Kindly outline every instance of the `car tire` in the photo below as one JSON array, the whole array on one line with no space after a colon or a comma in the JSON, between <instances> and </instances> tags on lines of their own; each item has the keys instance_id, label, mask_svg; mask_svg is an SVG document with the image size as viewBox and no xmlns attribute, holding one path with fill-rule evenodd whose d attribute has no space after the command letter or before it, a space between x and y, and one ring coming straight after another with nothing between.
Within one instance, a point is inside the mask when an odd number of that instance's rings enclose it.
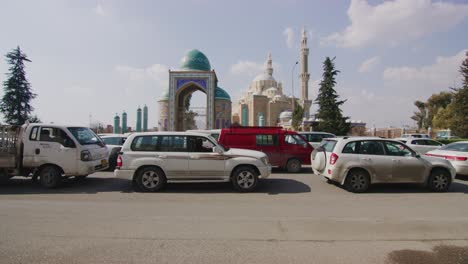
<instances>
[{"instance_id":1,"label":"car tire","mask_svg":"<svg viewBox=\"0 0 468 264\"><path fill-rule=\"evenodd\" d=\"M109 166L107 170L110 171L114 171L116 167L117 161L118 156L121 149L122 148L113 148L109 156L108 163L109 161Z\"/></svg>"},{"instance_id":2,"label":"car tire","mask_svg":"<svg viewBox=\"0 0 468 264\"><path fill-rule=\"evenodd\" d=\"M302 168L301 163L301 161L297 159L294 158L287 161L286 168L288 172L292 173L296 173L300 172Z\"/></svg>"},{"instance_id":3,"label":"car tire","mask_svg":"<svg viewBox=\"0 0 468 264\"><path fill-rule=\"evenodd\" d=\"M430 191L435 192L445 192L449 190L452 181L450 173L446 170L442 169L437 169L432 171L428 179L428 187Z\"/></svg>"},{"instance_id":4,"label":"car tire","mask_svg":"<svg viewBox=\"0 0 468 264\"><path fill-rule=\"evenodd\" d=\"M137 173L135 180L135 184L139 191L146 192L153 192L158 191L164 188L167 182L167 180L162 170L156 167L146 167L139 170Z\"/></svg>"},{"instance_id":5,"label":"car tire","mask_svg":"<svg viewBox=\"0 0 468 264\"><path fill-rule=\"evenodd\" d=\"M249 192L253 191L256 187L258 183L258 175L254 169L248 166L241 166L236 169L233 173L231 179L231 181L235 189L240 192Z\"/></svg>"},{"instance_id":6,"label":"car tire","mask_svg":"<svg viewBox=\"0 0 468 264\"><path fill-rule=\"evenodd\" d=\"M40 183L43 187L48 188L54 188L58 187L61 183L62 179L62 177L60 169L54 166L47 166L43 168L42 168L39 174L40 179Z\"/></svg>"},{"instance_id":7,"label":"car tire","mask_svg":"<svg viewBox=\"0 0 468 264\"><path fill-rule=\"evenodd\" d=\"M345 187L349 192L358 193L363 193L367 191L369 189L370 185L370 179L369 175L366 171L359 169L355 169L348 172L345 182Z\"/></svg>"}]
</instances>

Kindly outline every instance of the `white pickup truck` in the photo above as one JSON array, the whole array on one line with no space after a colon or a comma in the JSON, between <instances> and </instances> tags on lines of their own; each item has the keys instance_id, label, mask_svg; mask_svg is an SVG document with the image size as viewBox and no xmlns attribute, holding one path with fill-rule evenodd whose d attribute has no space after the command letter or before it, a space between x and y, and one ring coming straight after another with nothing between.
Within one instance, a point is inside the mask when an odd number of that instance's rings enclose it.
<instances>
[{"instance_id":1,"label":"white pickup truck","mask_svg":"<svg viewBox=\"0 0 468 264\"><path fill-rule=\"evenodd\" d=\"M93 131L86 127L76 126L63 126L52 124L27 124L22 126L6 125L0 126L0 180L5 180L15 176L33 177L40 180L41 185L48 188L53 188L58 186L63 178L72 176L81 179L94 172L106 169L108 166L108 159L109 151L105 145L101 140Z\"/></svg>"}]
</instances>

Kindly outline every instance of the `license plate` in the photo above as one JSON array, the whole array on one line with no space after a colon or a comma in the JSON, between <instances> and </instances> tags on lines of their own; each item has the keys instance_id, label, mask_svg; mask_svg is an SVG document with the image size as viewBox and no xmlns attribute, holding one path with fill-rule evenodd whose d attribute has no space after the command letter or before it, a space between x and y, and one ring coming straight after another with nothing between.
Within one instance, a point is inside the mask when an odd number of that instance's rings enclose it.
<instances>
[{"instance_id":1,"label":"license plate","mask_svg":"<svg viewBox=\"0 0 468 264\"><path fill-rule=\"evenodd\" d=\"M101 160L101 165L102 167L106 167L108 162L106 159L102 159L104 160Z\"/></svg>"}]
</instances>

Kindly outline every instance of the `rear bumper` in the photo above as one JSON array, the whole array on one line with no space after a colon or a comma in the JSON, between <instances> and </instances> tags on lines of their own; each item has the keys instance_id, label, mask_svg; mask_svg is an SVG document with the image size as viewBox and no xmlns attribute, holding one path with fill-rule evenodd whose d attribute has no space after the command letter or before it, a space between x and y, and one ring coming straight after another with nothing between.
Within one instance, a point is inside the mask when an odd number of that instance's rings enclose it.
<instances>
[{"instance_id":1,"label":"rear bumper","mask_svg":"<svg viewBox=\"0 0 468 264\"><path fill-rule=\"evenodd\" d=\"M114 176L121 179L125 179L132 180L135 172L134 170L125 170L117 169L115 170L114 171Z\"/></svg>"}]
</instances>

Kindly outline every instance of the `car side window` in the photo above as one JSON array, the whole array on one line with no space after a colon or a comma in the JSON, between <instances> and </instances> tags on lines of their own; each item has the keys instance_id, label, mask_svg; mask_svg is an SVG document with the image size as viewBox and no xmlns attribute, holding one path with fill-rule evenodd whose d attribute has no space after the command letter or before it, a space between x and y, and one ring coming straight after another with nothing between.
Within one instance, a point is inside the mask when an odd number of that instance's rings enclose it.
<instances>
[{"instance_id":1,"label":"car side window","mask_svg":"<svg viewBox=\"0 0 468 264\"><path fill-rule=\"evenodd\" d=\"M37 140L38 138L38 134L39 128L40 127L36 126L32 128L30 136L30 140Z\"/></svg>"},{"instance_id":2,"label":"car side window","mask_svg":"<svg viewBox=\"0 0 468 264\"><path fill-rule=\"evenodd\" d=\"M256 145L259 146L277 146L278 144L278 135L256 135Z\"/></svg>"},{"instance_id":3,"label":"car side window","mask_svg":"<svg viewBox=\"0 0 468 264\"><path fill-rule=\"evenodd\" d=\"M298 135L285 135L285 142L288 144L299 145L308 144Z\"/></svg>"},{"instance_id":4,"label":"car side window","mask_svg":"<svg viewBox=\"0 0 468 264\"><path fill-rule=\"evenodd\" d=\"M358 143L356 140L355 142L351 142L347 143L343 149L342 153L346 153L351 154L357 153L357 147Z\"/></svg>"},{"instance_id":5,"label":"car side window","mask_svg":"<svg viewBox=\"0 0 468 264\"><path fill-rule=\"evenodd\" d=\"M158 137L156 136L137 136L133 141L131 145L131 149L134 151L157 151L158 149Z\"/></svg>"},{"instance_id":6,"label":"car side window","mask_svg":"<svg viewBox=\"0 0 468 264\"><path fill-rule=\"evenodd\" d=\"M382 143L379 141L362 141L360 144L359 150L359 154L370 155L385 155L384 149Z\"/></svg>"},{"instance_id":7,"label":"car side window","mask_svg":"<svg viewBox=\"0 0 468 264\"><path fill-rule=\"evenodd\" d=\"M442 146L442 143L432 140L426 140L427 145L426 143L426 145L431 146Z\"/></svg>"},{"instance_id":8,"label":"car side window","mask_svg":"<svg viewBox=\"0 0 468 264\"><path fill-rule=\"evenodd\" d=\"M215 144L208 139L209 138L196 136L191 136L188 141L189 145L189 152L213 152L213 147L215 147Z\"/></svg>"},{"instance_id":9,"label":"car side window","mask_svg":"<svg viewBox=\"0 0 468 264\"><path fill-rule=\"evenodd\" d=\"M160 146L159 144L160 150L158 151L167 152L186 152L188 151L187 142L187 137L185 136L171 136L167 135L169 136L163 136L161 137Z\"/></svg>"},{"instance_id":10,"label":"car side window","mask_svg":"<svg viewBox=\"0 0 468 264\"><path fill-rule=\"evenodd\" d=\"M402 144L395 142L391 142L387 141L386 143L385 141L386 152L387 150L387 155L394 156L413 156L413 153L409 148Z\"/></svg>"},{"instance_id":11,"label":"car side window","mask_svg":"<svg viewBox=\"0 0 468 264\"><path fill-rule=\"evenodd\" d=\"M74 147L74 143L73 142L67 134L62 130L58 128L46 127L42 127L40 133L39 137L39 141L50 142L55 142L67 147Z\"/></svg>"},{"instance_id":12,"label":"car side window","mask_svg":"<svg viewBox=\"0 0 468 264\"><path fill-rule=\"evenodd\" d=\"M426 142L426 140L413 140L411 143L411 144L416 145L427 145Z\"/></svg>"}]
</instances>

